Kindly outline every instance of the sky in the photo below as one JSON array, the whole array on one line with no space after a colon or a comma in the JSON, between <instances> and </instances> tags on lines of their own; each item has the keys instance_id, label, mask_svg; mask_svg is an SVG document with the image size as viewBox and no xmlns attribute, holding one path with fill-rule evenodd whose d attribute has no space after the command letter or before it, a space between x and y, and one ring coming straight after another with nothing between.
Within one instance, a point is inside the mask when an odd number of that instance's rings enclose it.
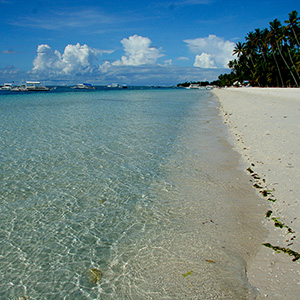
<instances>
[{"instance_id":1,"label":"sky","mask_svg":"<svg viewBox=\"0 0 300 300\"><path fill-rule=\"evenodd\" d=\"M218 0L115 0L69 0L0 0L0 85L6 82L23 83L27 80L38 80L50 85L76 84L86 82L98 85L104 85L114 83L132 85L175 85L180 82L193 81L212 81L217 79L219 75L230 71L227 65L234 57L232 53L235 43L244 41L246 34L258 28L262 29L269 27L269 22L277 18L283 23L288 19L288 14L293 10L297 10L300 17L300 0L287 0L283 1L273 0L232 1Z\"/></svg>"}]
</instances>

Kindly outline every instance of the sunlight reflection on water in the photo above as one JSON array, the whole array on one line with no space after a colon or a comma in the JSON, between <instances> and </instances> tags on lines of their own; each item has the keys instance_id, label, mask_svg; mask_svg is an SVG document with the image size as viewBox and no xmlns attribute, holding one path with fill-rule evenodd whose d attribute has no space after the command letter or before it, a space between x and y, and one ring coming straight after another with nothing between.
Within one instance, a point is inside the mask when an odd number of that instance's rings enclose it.
<instances>
[{"instance_id":1,"label":"sunlight reflection on water","mask_svg":"<svg viewBox=\"0 0 300 300\"><path fill-rule=\"evenodd\" d=\"M2 246L0 251L0 294L1 298L31 297L29 299L171 299L206 299L211 296L223 299L248 295L250 290L244 277L244 261L235 252L225 248L218 236L221 230L216 228L216 223L227 223L214 210L222 201L223 183L208 172L217 152L208 147L218 147L218 131L209 122L217 122L216 103L208 100L211 95L207 92L176 90L151 91L127 91L84 93L77 94L67 93L44 95L2 96L0 103L1 168L0 177L1 182L0 237ZM91 282L88 275L91 268L99 269L104 274L98 283ZM191 276L181 276L187 273Z\"/></svg>"}]
</instances>

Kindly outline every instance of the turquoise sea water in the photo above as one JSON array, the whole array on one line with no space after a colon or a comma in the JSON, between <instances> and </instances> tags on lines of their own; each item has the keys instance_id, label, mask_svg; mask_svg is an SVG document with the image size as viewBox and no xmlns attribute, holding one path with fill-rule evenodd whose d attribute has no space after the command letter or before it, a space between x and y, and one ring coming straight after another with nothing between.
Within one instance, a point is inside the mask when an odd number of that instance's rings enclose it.
<instances>
[{"instance_id":1,"label":"turquoise sea water","mask_svg":"<svg viewBox=\"0 0 300 300\"><path fill-rule=\"evenodd\" d=\"M231 177L229 160L231 151L224 140L224 129L217 111L217 103L209 91L193 91L174 89L151 89L81 92L65 92L0 95L0 299L252 299L254 294L245 277L245 250L239 241L235 244L236 235L245 228L235 228L240 208L237 202L242 192ZM98 282L92 282L89 272L93 268L101 270L102 276Z\"/></svg>"}]
</instances>

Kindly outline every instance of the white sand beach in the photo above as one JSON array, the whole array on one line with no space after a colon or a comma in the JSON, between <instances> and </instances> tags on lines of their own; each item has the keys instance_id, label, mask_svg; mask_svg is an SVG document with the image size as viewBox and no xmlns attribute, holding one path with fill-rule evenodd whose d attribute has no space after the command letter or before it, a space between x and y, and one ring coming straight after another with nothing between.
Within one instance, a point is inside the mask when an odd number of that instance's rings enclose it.
<instances>
[{"instance_id":1,"label":"white sand beach","mask_svg":"<svg viewBox=\"0 0 300 300\"><path fill-rule=\"evenodd\" d=\"M277 247L285 248L291 255L283 252L277 253L274 249L262 245L254 259L248 263L247 269L249 282L256 287L259 293L258 299L299 299L300 291L300 259L296 260L300 251L300 133L300 89L276 88L228 88L224 89L214 89L214 94L219 98L220 110L224 118L224 122L230 125L230 139L237 151L241 153L241 163L258 194L269 204L270 216L261 219L269 234L261 242Z\"/></svg>"}]
</instances>

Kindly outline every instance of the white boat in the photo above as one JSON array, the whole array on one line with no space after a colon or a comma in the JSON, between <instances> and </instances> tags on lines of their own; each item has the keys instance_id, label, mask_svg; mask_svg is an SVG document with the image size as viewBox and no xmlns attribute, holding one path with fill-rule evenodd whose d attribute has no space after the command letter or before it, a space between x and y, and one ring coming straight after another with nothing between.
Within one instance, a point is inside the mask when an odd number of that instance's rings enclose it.
<instances>
[{"instance_id":1,"label":"white boat","mask_svg":"<svg viewBox=\"0 0 300 300\"><path fill-rule=\"evenodd\" d=\"M24 88L19 90L22 91L50 91L50 88L49 88L45 86L41 85L41 83L37 81L26 81L26 84Z\"/></svg>"},{"instance_id":2,"label":"white boat","mask_svg":"<svg viewBox=\"0 0 300 300\"><path fill-rule=\"evenodd\" d=\"M202 86L199 84L191 84L187 87L185 88L188 89L195 89L206 90L204 89L209 90L211 90L215 87L211 85Z\"/></svg>"},{"instance_id":3,"label":"white boat","mask_svg":"<svg viewBox=\"0 0 300 300\"><path fill-rule=\"evenodd\" d=\"M114 83L110 85L105 86L108 88L119 88L120 87L119 84L115 83Z\"/></svg>"},{"instance_id":4,"label":"white boat","mask_svg":"<svg viewBox=\"0 0 300 300\"><path fill-rule=\"evenodd\" d=\"M88 83L84 83L82 84L78 84L75 86L71 88L75 89L97 89L90 84Z\"/></svg>"},{"instance_id":5,"label":"white boat","mask_svg":"<svg viewBox=\"0 0 300 300\"><path fill-rule=\"evenodd\" d=\"M12 90L13 86L13 84L11 83L4 83L4 84L0 89L3 90L7 91Z\"/></svg>"},{"instance_id":6,"label":"white boat","mask_svg":"<svg viewBox=\"0 0 300 300\"><path fill-rule=\"evenodd\" d=\"M185 88L188 89L202 89L206 87L203 87L199 84L191 84L187 87Z\"/></svg>"}]
</instances>

